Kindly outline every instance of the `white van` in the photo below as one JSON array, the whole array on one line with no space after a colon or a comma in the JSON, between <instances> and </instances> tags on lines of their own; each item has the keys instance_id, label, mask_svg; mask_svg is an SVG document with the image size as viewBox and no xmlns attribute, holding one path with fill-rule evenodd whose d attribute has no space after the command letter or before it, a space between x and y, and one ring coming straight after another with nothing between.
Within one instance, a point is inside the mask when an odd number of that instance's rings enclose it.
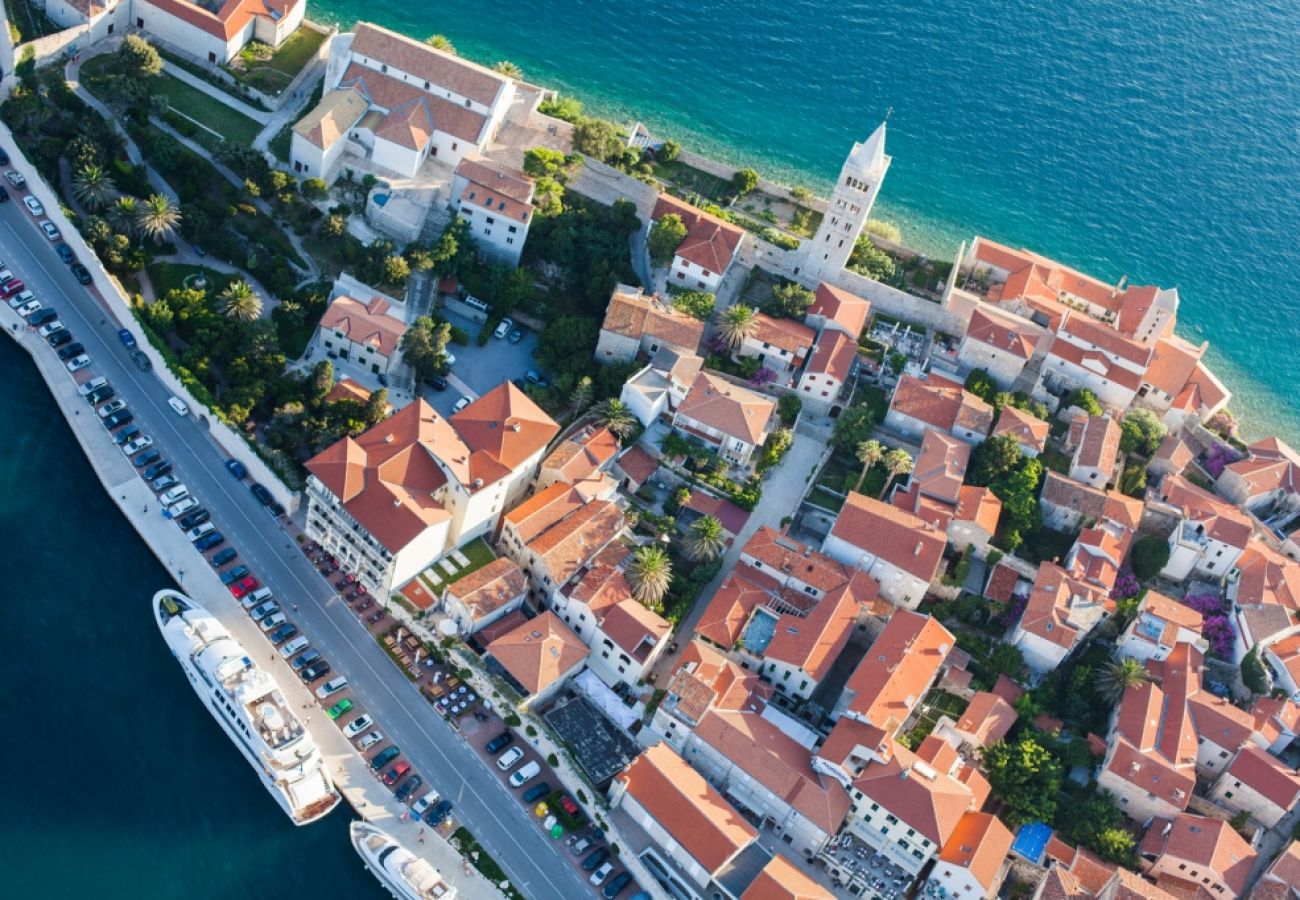
<instances>
[{"instance_id":1,"label":"white van","mask_svg":"<svg viewBox=\"0 0 1300 900\"><path fill-rule=\"evenodd\" d=\"M176 396L170 396L167 401L168 404L176 414L183 417L188 416L189 412L188 406Z\"/></svg>"},{"instance_id":2,"label":"white van","mask_svg":"<svg viewBox=\"0 0 1300 900\"><path fill-rule=\"evenodd\" d=\"M80 395L85 396L101 387L108 385L108 379L103 376L98 376L82 384L78 389Z\"/></svg>"},{"instance_id":3,"label":"white van","mask_svg":"<svg viewBox=\"0 0 1300 900\"><path fill-rule=\"evenodd\" d=\"M282 646L279 651L284 658L289 658L305 648L309 645L309 639L304 636L299 636L294 638Z\"/></svg>"},{"instance_id":4,"label":"white van","mask_svg":"<svg viewBox=\"0 0 1300 900\"><path fill-rule=\"evenodd\" d=\"M489 305L484 301L471 295L467 295L463 302L468 306L485 314L489 312Z\"/></svg>"},{"instance_id":5,"label":"white van","mask_svg":"<svg viewBox=\"0 0 1300 900\"><path fill-rule=\"evenodd\" d=\"M348 678L340 676L326 682L316 690L316 694L320 699L324 699L335 693L341 691L349 685Z\"/></svg>"},{"instance_id":6,"label":"white van","mask_svg":"<svg viewBox=\"0 0 1300 900\"><path fill-rule=\"evenodd\" d=\"M512 787L518 788L540 773L540 765L537 761L533 761L514 772L510 777L510 783Z\"/></svg>"},{"instance_id":7,"label":"white van","mask_svg":"<svg viewBox=\"0 0 1300 900\"><path fill-rule=\"evenodd\" d=\"M504 771L508 770L524 757L524 750L519 747L513 747L500 756L496 763L499 768Z\"/></svg>"},{"instance_id":8,"label":"white van","mask_svg":"<svg viewBox=\"0 0 1300 900\"><path fill-rule=\"evenodd\" d=\"M192 542L196 542L203 537L211 532L215 531L215 524L209 521L197 526L186 533L186 537Z\"/></svg>"},{"instance_id":9,"label":"white van","mask_svg":"<svg viewBox=\"0 0 1300 900\"><path fill-rule=\"evenodd\" d=\"M498 325L494 331L494 337L498 339L505 339L514 325L512 319L508 318L504 318Z\"/></svg>"}]
</instances>

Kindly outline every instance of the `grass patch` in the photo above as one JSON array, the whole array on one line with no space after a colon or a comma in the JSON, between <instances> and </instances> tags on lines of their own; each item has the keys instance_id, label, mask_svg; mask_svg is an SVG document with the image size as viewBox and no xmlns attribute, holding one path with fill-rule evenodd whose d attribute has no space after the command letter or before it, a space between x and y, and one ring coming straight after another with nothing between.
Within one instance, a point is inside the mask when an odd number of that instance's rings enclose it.
<instances>
[{"instance_id":1,"label":"grass patch","mask_svg":"<svg viewBox=\"0 0 1300 900\"><path fill-rule=\"evenodd\" d=\"M290 160L293 122L285 125L269 143L269 148L278 160L283 163L288 164Z\"/></svg>"},{"instance_id":2,"label":"grass patch","mask_svg":"<svg viewBox=\"0 0 1300 900\"><path fill-rule=\"evenodd\" d=\"M732 188L730 182L689 165L679 159L668 162L657 162L653 164L655 176L677 187L687 193L694 193L713 202L720 203L729 198L732 192Z\"/></svg>"},{"instance_id":3,"label":"grass patch","mask_svg":"<svg viewBox=\"0 0 1300 900\"><path fill-rule=\"evenodd\" d=\"M5 0L4 4L10 26L11 36L15 45L29 41L64 30L61 26L49 19L42 8L26 0Z\"/></svg>"},{"instance_id":4,"label":"grass patch","mask_svg":"<svg viewBox=\"0 0 1300 900\"><path fill-rule=\"evenodd\" d=\"M478 843L465 827L461 826L451 835L451 844L488 880L499 886L503 884L502 893L513 900L524 900L524 896L509 881L503 869Z\"/></svg>"},{"instance_id":5,"label":"grass patch","mask_svg":"<svg viewBox=\"0 0 1300 900\"><path fill-rule=\"evenodd\" d=\"M251 145L263 127L259 123L171 75L164 72L150 82L150 93L166 97L171 108L178 113L212 129L227 139Z\"/></svg>"},{"instance_id":6,"label":"grass patch","mask_svg":"<svg viewBox=\"0 0 1300 900\"><path fill-rule=\"evenodd\" d=\"M470 560L470 565L461 572L461 577L485 566L495 560L496 556L483 538L480 537L458 549Z\"/></svg>"},{"instance_id":7,"label":"grass patch","mask_svg":"<svg viewBox=\"0 0 1300 900\"><path fill-rule=\"evenodd\" d=\"M266 45L251 44L238 55L239 64L226 68L232 75L243 83L264 93L278 96L316 54L326 37L324 33L305 27L300 27L266 58L259 58L259 50Z\"/></svg>"},{"instance_id":8,"label":"grass patch","mask_svg":"<svg viewBox=\"0 0 1300 900\"><path fill-rule=\"evenodd\" d=\"M1058 473L1068 476L1072 458L1055 447L1048 447L1041 452L1038 457L1045 467Z\"/></svg>"},{"instance_id":9,"label":"grass patch","mask_svg":"<svg viewBox=\"0 0 1300 900\"><path fill-rule=\"evenodd\" d=\"M832 512L838 512L846 501L842 498L831 493L819 485L810 492L807 497L807 502L814 505Z\"/></svg>"},{"instance_id":10,"label":"grass patch","mask_svg":"<svg viewBox=\"0 0 1300 900\"><path fill-rule=\"evenodd\" d=\"M146 271L153 286L156 297L164 297L174 289L186 289L185 279L201 274L206 279L206 292L209 297L216 295L230 283L240 279L236 275L220 272L200 266L165 262L156 262L148 266Z\"/></svg>"}]
</instances>

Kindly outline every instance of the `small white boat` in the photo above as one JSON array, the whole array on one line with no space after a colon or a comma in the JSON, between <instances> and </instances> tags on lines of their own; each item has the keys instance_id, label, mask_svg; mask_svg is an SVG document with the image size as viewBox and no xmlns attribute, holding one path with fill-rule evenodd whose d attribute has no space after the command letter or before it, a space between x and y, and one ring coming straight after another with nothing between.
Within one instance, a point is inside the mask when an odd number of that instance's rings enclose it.
<instances>
[{"instance_id":1,"label":"small white boat","mask_svg":"<svg viewBox=\"0 0 1300 900\"><path fill-rule=\"evenodd\" d=\"M400 842L382 830L364 821L354 821L350 827L351 841L366 866L397 900L454 900L457 890L448 884L431 864L407 850Z\"/></svg>"}]
</instances>

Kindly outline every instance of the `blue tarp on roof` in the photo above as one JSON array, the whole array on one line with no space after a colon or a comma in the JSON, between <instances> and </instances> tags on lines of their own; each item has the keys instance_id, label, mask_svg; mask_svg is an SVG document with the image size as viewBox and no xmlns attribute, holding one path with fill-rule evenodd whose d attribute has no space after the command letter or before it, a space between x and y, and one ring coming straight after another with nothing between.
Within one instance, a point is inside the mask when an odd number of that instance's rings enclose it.
<instances>
[{"instance_id":1,"label":"blue tarp on roof","mask_svg":"<svg viewBox=\"0 0 1300 900\"><path fill-rule=\"evenodd\" d=\"M1012 852L1037 865L1041 863L1046 846L1053 834L1052 829L1042 822L1032 822L1022 826L1018 831L1011 847Z\"/></svg>"}]
</instances>

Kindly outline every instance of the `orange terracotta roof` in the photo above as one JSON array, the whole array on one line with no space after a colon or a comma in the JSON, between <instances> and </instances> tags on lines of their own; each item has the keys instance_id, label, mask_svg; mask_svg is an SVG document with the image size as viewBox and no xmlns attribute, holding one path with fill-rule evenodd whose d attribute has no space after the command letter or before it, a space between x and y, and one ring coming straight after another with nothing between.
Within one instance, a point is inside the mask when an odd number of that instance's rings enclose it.
<instances>
[{"instance_id":1,"label":"orange terracotta roof","mask_svg":"<svg viewBox=\"0 0 1300 900\"><path fill-rule=\"evenodd\" d=\"M709 272L716 274L723 274L731 262L744 236L744 230L666 194L660 194L651 216L655 222L667 214L678 214L687 230L687 235L675 250L675 254Z\"/></svg>"},{"instance_id":2,"label":"orange terracotta roof","mask_svg":"<svg viewBox=\"0 0 1300 900\"><path fill-rule=\"evenodd\" d=\"M975 880L989 893L995 888L999 872L1014 840L1012 833L993 815L980 812L967 812L960 820L940 852L939 859L944 863L968 870Z\"/></svg>"},{"instance_id":3,"label":"orange terracotta roof","mask_svg":"<svg viewBox=\"0 0 1300 900\"><path fill-rule=\"evenodd\" d=\"M831 530L832 535L928 583L933 580L938 571L947 540L943 532L912 514L856 492L850 492Z\"/></svg>"},{"instance_id":4,"label":"orange terracotta roof","mask_svg":"<svg viewBox=\"0 0 1300 900\"><path fill-rule=\"evenodd\" d=\"M749 339L761 343L765 343L791 353L797 361L802 361L816 341L816 332L811 328L795 320L772 317L762 312L757 312L754 317L754 330Z\"/></svg>"},{"instance_id":5,"label":"orange terracotta roof","mask_svg":"<svg viewBox=\"0 0 1300 900\"><path fill-rule=\"evenodd\" d=\"M855 754L865 762L866 754L873 754L888 758L892 750L892 742L884 731L870 724L847 715L842 715L837 720L822 745L815 752L816 756L843 768L848 760ZM862 748L863 753L857 754L857 748ZM846 768L846 774L854 774Z\"/></svg>"},{"instance_id":6,"label":"orange terracotta roof","mask_svg":"<svg viewBox=\"0 0 1300 900\"><path fill-rule=\"evenodd\" d=\"M678 407L677 416L695 420L728 436L756 445L762 443L768 430L775 407L774 401L763 395L731 383L723 378L706 372L701 372Z\"/></svg>"},{"instance_id":7,"label":"orange terracotta roof","mask_svg":"<svg viewBox=\"0 0 1300 900\"><path fill-rule=\"evenodd\" d=\"M1208 347L1208 341L1198 348L1176 335L1156 341L1154 352L1145 376L1147 382L1171 397L1176 397L1181 393L1191 377L1197 364Z\"/></svg>"},{"instance_id":8,"label":"orange terracotta roof","mask_svg":"<svg viewBox=\"0 0 1300 900\"><path fill-rule=\"evenodd\" d=\"M1213 873L1236 896L1242 895L1256 856L1255 850L1225 821L1180 812L1173 820L1157 819L1153 821L1140 846L1140 852L1186 862ZM1164 877L1158 879L1158 884L1164 884Z\"/></svg>"},{"instance_id":9,"label":"orange terracotta roof","mask_svg":"<svg viewBox=\"0 0 1300 900\"><path fill-rule=\"evenodd\" d=\"M1239 751L1226 770L1225 775L1252 789L1276 805L1288 811L1300 800L1300 775L1266 751L1252 744L1248 744Z\"/></svg>"},{"instance_id":10,"label":"orange terracotta roof","mask_svg":"<svg viewBox=\"0 0 1300 900\"><path fill-rule=\"evenodd\" d=\"M1053 470L1046 470L1040 500L1044 503L1076 511L1083 517L1094 521L1099 520L1104 516L1107 498L1106 492L1100 489L1072 479Z\"/></svg>"},{"instance_id":11,"label":"orange terracotta roof","mask_svg":"<svg viewBox=\"0 0 1300 900\"><path fill-rule=\"evenodd\" d=\"M1280 490L1288 494L1300 493L1300 456L1286 443L1275 437L1270 437L1249 446L1249 457L1229 464L1226 468L1240 477L1248 489L1248 499L1276 490Z\"/></svg>"},{"instance_id":12,"label":"orange terracotta roof","mask_svg":"<svg viewBox=\"0 0 1300 900\"><path fill-rule=\"evenodd\" d=\"M1021 445L1035 450L1040 453L1045 449L1047 439L1050 433L1050 423L1016 407L1008 405L1002 407L991 436L1009 434Z\"/></svg>"},{"instance_id":13,"label":"orange terracotta roof","mask_svg":"<svg viewBox=\"0 0 1300 900\"><path fill-rule=\"evenodd\" d=\"M350 87L343 89L334 89L327 92L318 105L294 124L293 131L317 147L327 149L340 139L362 118L369 108L369 101L355 88Z\"/></svg>"},{"instance_id":14,"label":"orange terracotta roof","mask_svg":"<svg viewBox=\"0 0 1300 900\"><path fill-rule=\"evenodd\" d=\"M672 625L663 618L634 599L626 599L608 609L600 622L601 629L614 643L632 658L644 663L649 654L672 629Z\"/></svg>"},{"instance_id":15,"label":"orange terracotta roof","mask_svg":"<svg viewBox=\"0 0 1300 900\"><path fill-rule=\"evenodd\" d=\"M878 584L863 573L855 573L852 580L824 596L805 617L785 613L778 617L771 641L762 653L764 658L778 661L802 670L819 681L826 676L851 636L856 621L863 608L878 596Z\"/></svg>"},{"instance_id":16,"label":"orange terracotta roof","mask_svg":"<svg viewBox=\"0 0 1300 900\"><path fill-rule=\"evenodd\" d=\"M855 339L842 332L837 330L825 332L819 339L815 351L806 368L807 373L827 375L842 383L849 380L858 355L858 345Z\"/></svg>"},{"instance_id":17,"label":"orange terracotta roof","mask_svg":"<svg viewBox=\"0 0 1300 900\"><path fill-rule=\"evenodd\" d=\"M737 506L729 500L711 495L697 488L692 488L686 507L701 514L713 516L722 524L724 530L733 536L739 534L750 517L751 513Z\"/></svg>"},{"instance_id":18,"label":"orange terracotta roof","mask_svg":"<svg viewBox=\"0 0 1300 900\"><path fill-rule=\"evenodd\" d=\"M1113 468L1119 452L1121 429L1115 419L1108 415L1090 417L1084 427L1082 438L1074 456L1073 465L1079 466L1094 467L1106 472Z\"/></svg>"},{"instance_id":19,"label":"orange terracotta roof","mask_svg":"<svg viewBox=\"0 0 1300 900\"><path fill-rule=\"evenodd\" d=\"M740 562L728 574L711 599L696 625L695 634L727 649L731 649L740 637L752 613L758 606L766 604L772 595L780 591L780 585L776 580Z\"/></svg>"},{"instance_id":20,"label":"orange terracotta roof","mask_svg":"<svg viewBox=\"0 0 1300 900\"><path fill-rule=\"evenodd\" d=\"M1028 361L1042 337L1042 331L1027 320L988 304L982 304L972 314L965 338L989 345L1016 358Z\"/></svg>"},{"instance_id":21,"label":"orange terracotta roof","mask_svg":"<svg viewBox=\"0 0 1300 900\"><path fill-rule=\"evenodd\" d=\"M660 742L643 752L616 780L626 784L627 795L637 801L689 856L708 872L715 873L742 849L755 841L758 835L757 830L701 775L665 743Z\"/></svg>"},{"instance_id":22,"label":"orange terracotta roof","mask_svg":"<svg viewBox=\"0 0 1300 900\"><path fill-rule=\"evenodd\" d=\"M398 592L420 610L429 610L437 603L438 598L433 595L429 591L418 578L413 578Z\"/></svg>"},{"instance_id":23,"label":"orange terracotta roof","mask_svg":"<svg viewBox=\"0 0 1300 900\"><path fill-rule=\"evenodd\" d=\"M918 756L901 745L895 745L893 753L887 763L871 762L853 784L853 789L899 818L938 847L942 847L956 831L963 817L973 805L973 796L966 787L945 773L926 766Z\"/></svg>"},{"instance_id":24,"label":"orange terracotta roof","mask_svg":"<svg viewBox=\"0 0 1300 900\"><path fill-rule=\"evenodd\" d=\"M509 79L484 67L371 23L362 22L357 25L350 53L388 64L391 67L428 82L432 85L470 99L484 106L491 107Z\"/></svg>"},{"instance_id":25,"label":"orange terracotta roof","mask_svg":"<svg viewBox=\"0 0 1300 900\"><path fill-rule=\"evenodd\" d=\"M462 202L468 202L513 220L526 223L530 220L533 210L534 183L525 173L495 161L465 158L456 167L455 174L464 178L469 182L461 198Z\"/></svg>"},{"instance_id":26,"label":"orange terracotta roof","mask_svg":"<svg viewBox=\"0 0 1300 900\"><path fill-rule=\"evenodd\" d=\"M572 434L556 447L542 462L542 470L555 470L568 483L575 483L592 477L603 470L619 451L620 445L616 437L606 428L589 425L578 432Z\"/></svg>"},{"instance_id":27,"label":"orange terracotta roof","mask_svg":"<svg viewBox=\"0 0 1300 900\"><path fill-rule=\"evenodd\" d=\"M1002 501L987 487L962 486L960 496L955 516L955 520L973 522L990 535L995 535L1003 506Z\"/></svg>"},{"instance_id":28,"label":"orange terracotta roof","mask_svg":"<svg viewBox=\"0 0 1300 900\"><path fill-rule=\"evenodd\" d=\"M740 896L739 900L833 900L834 895L802 872L783 856L775 854Z\"/></svg>"},{"instance_id":29,"label":"orange terracotta roof","mask_svg":"<svg viewBox=\"0 0 1300 900\"><path fill-rule=\"evenodd\" d=\"M330 303L320 321L320 328L340 332L353 342L373 347L386 357L392 357L398 348L398 342L408 328L403 321L387 314L389 303L377 297L365 303L345 295L336 298Z\"/></svg>"},{"instance_id":30,"label":"orange terracotta roof","mask_svg":"<svg viewBox=\"0 0 1300 900\"><path fill-rule=\"evenodd\" d=\"M1116 357L1140 366L1144 369L1149 365L1153 352L1153 348L1145 346L1122 335L1114 328L1082 314L1072 313L1067 315L1059 330L1060 334L1065 334L1092 345Z\"/></svg>"},{"instance_id":31,"label":"orange terracotta roof","mask_svg":"<svg viewBox=\"0 0 1300 900\"><path fill-rule=\"evenodd\" d=\"M1271 863L1255 886L1253 900L1294 900L1296 886L1300 886L1300 842L1292 840Z\"/></svg>"},{"instance_id":32,"label":"orange terracotta roof","mask_svg":"<svg viewBox=\"0 0 1300 900\"><path fill-rule=\"evenodd\" d=\"M808 309L807 315L824 317L828 324L833 322L855 339L860 336L865 327L870 314L871 306L868 300L822 281L816 288L814 301Z\"/></svg>"},{"instance_id":33,"label":"orange terracotta roof","mask_svg":"<svg viewBox=\"0 0 1300 900\"><path fill-rule=\"evenodd\" d=\"M250 20L259 16L275 22L290 17L292 11L302 0L229 0L214 10L183 0L151 0L152 5L160 10L227 43L246 27Z\"/></svg>"},{"instance_id":34,"label":"orange terracotta roof","mask_svg":"<svg viewBox=\"0 0 1300 900\"><path fill-rule=\"evenodd\" d=\"M923 493L954 505L959 501L961 488L965 478L972 449L970 444L937 429L927 428L923 436L920 451L914 463L911 481Z\"/></svg>"},{"instance_id":35,"label":"orange terracotta roof","mask_svg":"<svg viewBox=\"0 0 1300 900\"><path fill-rule=\"evenodd\" d=\"M1081 368L1087 369L1125 388L1135 391L1141 387L1142 375L1112 361L1105 353L1086 349L1068 341L1059 339L1053 342L1049 354Z\"/></svg>"},{"instance_id":36,"label":"orange terracotta roof","mask_svg":"<svg viewBox=\"0 0 1300 900\"><path fill-rule=\"evenodd\" d=\"M559 426L521 390L511 382L504 382L452 416L451 421L473 452L484 454L492 461L508 470L516 470L532 457L542 451L559 430Z\"/></svg>"},{"instance_id":37,"label":"orange terracotta roof","mask_svg":"<svg viewBox=\"0 0 1300 900\"><path fill-rule=\"evenodd\" d=\"M603 500L592 500L575 510L528 542L528 548L538 556L547 573L556 584L564 584L595 556L603 548L617 537L625 523L622 511L615 503Z\"/></svg>"},{"instance_id":38,"label":"orange terracotta roof","mask_svg":"<svg viewBox=\"0 0 1300 900\"><path fill-rule=\"evenodd\" d=\"M618 458L617 463L624 473L638 484L643 484L651 478L659 467L659 460L647 452L638 444L625 452Z\"/></svg>"},{"instance_id":39,"label":"orange terracotta roof","mask_svg":"<svg viewBox=\"0 0 1300 900\"><path fill-rule=\"evenodd\" d=\"M674 347L689 350L697 348L704 332L705 323L631 287L619 284L612 293L601 330L638 340L648 335Z\"/></svg>"},{"instance_id":40,"label":"orange terracotta roof","mask_svg":"<svg viewBox=\"0 0 1300 900\"><path fill-rule=\"evenodd\" d=\"M761 563L760 570L783 583L793 580L826 593L849 581L853 570L780 531L764 524L753 534L743 547L743 554Z\"/></svg>"},{"instance_id":41,"label":"orange terracotta roof","mask_svg":"<svg viewBox=\"0 0 1300 900\"><path fill-rule=\"evenodd\" d=\"M412 149L422 149L434 129L476 144L480 141L488 123L487 117L469 108L425 91L414 85L353 61L344 72L339 82L339 89L354 88L372 105L372 112L380 114L376 133Z\"/></svg>"},{"instance_id":42,"label":"orange terracotta roof","mask_svg":"<svg viewBox=\"0 0 1300 900\"><path fill-rule=\"evenodd\" d=\"M1250 519L1235 506L1195 485L1180 475L1169 475L1160 482L1159 490L1163 500L1181 509L1188 520L1205 526L1206 533L1211 537L1233 547L1246 548L1253 530Z\"/></svg>"},{"instance_id":43,"label":"orange terracotta roof","mask_svg":"<svg viewBox=\"0 0 1300 900\"><path fill-rule=\"evenodd\" d=\"M1293 612L1300 611L1300 564L1277 552L1260 540L1252 540L1238 561L1237 568L1240 573L1236 603L1243 605L1276 604Z\"/></svg>"},{"instance_id":44,"label":"orange terracotta roof","mask_svg":"<svg viewBox=\"0 0 1300 900\"><path fill-rule=\"evenodd\" d=\"M844 689L852 694L848 707L848 713L891 734L903 724L931 686L955 644L952 634L937 621L929 616L901 609L895 612L847 681Z\"/></svg>"},{"instance_id":45,"label":"orange terracotta roof","mask_svg":"<svg viewBox=\"0 0 1300 900\"><path fill-rule=\"evenodd\" d=\"M548 610L535 618L527 621L488 644L486 650L530 695L538 693L569 673L585 660L589 651L585 644L552 612Z\"/></svg>"},{"instance_id":46,"label":"orange terracotta roof","mask_svg":"<svg viewBox=\"0 0 1300 900\"><path fill-rule=\"evenodd\" d=\"M692 722L698 723L710 709L739 709L750 695L759 685L758 675L745 670L709 645L699 640L692 640L680 657L677 669L667 688L668 694L675 698L673 709Z\"/></svg>"},{"instance_id":47,"label":"orange terracotta roof","mask_svg":"<svg viewBox=\"0 0 1300 900\"><path fill-rule=\"evenodd\" d=\"M1007 700L996 694L980 691L973 696L969 705L956 724L956 729L970 736L981 746L987 746L1002 740L1018 719L1018 714Z\"/></svg>"},{"instance_id":48,"label":"orange terracotta roof","mask_svg":"<svg viewBox=\"0 0 1300 900\"><path fill-rule=\"evenodd\" d=\"M838 781L820 776L811 769L809 750L754 711L715 711L706 714L694 731L695 736L712 747L748 775L785 802L806 819L827 834L836 834L850 808L849 795Z\"/></svg>"},{"instance_id":49,"label":"orange terracotta roof","mask_svg":"<svg viewBox=\"0 0 1300 900\"><path fill-rule=\"evenodd\" d=\"M501 557L450 584L448 588L448 595L456 598L467 610L474 621L479 621L525 595L528 589L528 581L520 568L510 559Z\"/></svg>"},{"instance_id":50,"label":"orange terracotta roof","mask_svg":"<svg viewBox=\"0 0 1300 900\"><path fill-rule=\"evenodd\" d=\"M307 462L306 468L343 503L345 510L388 550L395 554L431 526L450 521L451 515L433 495L448 481L440 462L457 472L453 461L466 450L455 430L421 398L357 437L340 440Z\"/></svg>"},{"instance_id":51,"label":"orange terracotta roof","mask_svg":"<svg viewBox=\"0 0 1300 900\"><path fill-rule=\"evenodd\" d=\"M365 404L369 399L372 393L353 379L345 377L336 383L326 396L326 402L331 403L347 400Z\"/></svg>"},{"instance_id":52,"label":"orange terracotta roof","mask_svg":"<svg viewBox=\"0 0 1300 900\"><path fill-rule=\"evenodd\" d=\"M957 425L986 435L993 422L993 409L988 403L966 390L959 384L941 376L932 373L925 380L906 374L899 379L888 410L911 417L943 431L952 431Z\"/></svg>"},{"instance_id":53,"label":"orange terracotta roof","mask_svg":"<svg viewBox=\"0 0 1300 900\"><path fill-rule=\"evenodd\" d=\"M1070 621L1070 610L1076 604L1105 603L1105 592L1071 575L1059 566L1046 562L1041 564L1020 623L1021 629L1068 650L1074 646L1080 636L1078 629Z\"/></svg>"},{"instance_id":54,"label":"orange terracotta roof","mask_svg":"<svg viewBox=\"0 0 1300 900\"><path fill-rule=\"evenodd\" d=\"M505 514L503 520L515 528L521 541L526 544L567 515L583 506L585 502L581 494L572 485L561 482L557 482L526 500Z\"/></svg>"}]
</instances>

